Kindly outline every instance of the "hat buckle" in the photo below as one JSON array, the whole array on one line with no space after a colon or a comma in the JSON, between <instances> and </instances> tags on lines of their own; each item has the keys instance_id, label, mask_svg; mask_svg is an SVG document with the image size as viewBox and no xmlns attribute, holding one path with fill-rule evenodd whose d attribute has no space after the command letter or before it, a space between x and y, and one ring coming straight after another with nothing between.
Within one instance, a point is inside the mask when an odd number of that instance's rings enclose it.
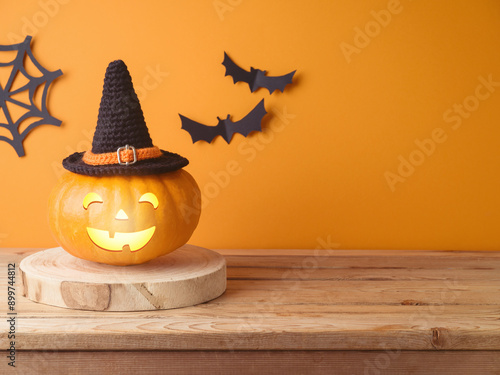
<instances>
[{"instance_id":1,"label":"hat buckle","mask_svg":"<svg viewBox=\"0 0 500 375\"><path fill-rule=\"evenodd\" d=\"M129 166L127 165L133 164L137 162L137 156L135 147L127 144L127 145L120 147L117 150L117 154L118 164L120 165L124 165ZM124 162L121 160L121 156L120 154L121 150L125 150L125 152L131 150L133 154L133 160Z\"/></svg>"}]
</instances>

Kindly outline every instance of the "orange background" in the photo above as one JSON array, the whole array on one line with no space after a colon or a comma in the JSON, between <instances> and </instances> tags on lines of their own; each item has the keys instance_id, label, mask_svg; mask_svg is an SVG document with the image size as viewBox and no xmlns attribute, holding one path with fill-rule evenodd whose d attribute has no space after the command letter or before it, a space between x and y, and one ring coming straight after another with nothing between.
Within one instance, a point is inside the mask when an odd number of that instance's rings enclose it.
<instances>
[{"instance_id":1,"label":"orange background","mask_svg":"<svg viewBox=\"0 0 500 375\"><path fill-rule=\"evenodd\" d=\"M87 150L95 127L106 64L115 59L124 59L131 72L154 143L190 159L187 169L198 182L203 193L204 205L201 221L190 242L210 248L315 248L320 247L410 249L498 249L500 214L500 83L500 33L500 4L497 0L395 1L269 1L259 0L155 1L39 0L6 3L1 8L0 45L22 40L27 32L33 35L32 49L41 64L51 70L62 69L64 75L55 81L49 94L49 111L64 122L61 127L43 126L35 129L24 142L26 157L19 158L8 144L0 141L0 247L56 247L48 230L47 197L62 172L59 162L71 152ZM178 113L207 124L216 124L216 117L231 114L239 120L264 97L269 114L264 121L264 131L245 138L236 134L229 146L220 137L211 144L192 144L189 134L182 129ZM294 85L272 95L263 89L251 94L246 83L234 84L221 65L224 50L243 68L256 67L276 76L297 69Z\"/></svg>"}]
</instances>

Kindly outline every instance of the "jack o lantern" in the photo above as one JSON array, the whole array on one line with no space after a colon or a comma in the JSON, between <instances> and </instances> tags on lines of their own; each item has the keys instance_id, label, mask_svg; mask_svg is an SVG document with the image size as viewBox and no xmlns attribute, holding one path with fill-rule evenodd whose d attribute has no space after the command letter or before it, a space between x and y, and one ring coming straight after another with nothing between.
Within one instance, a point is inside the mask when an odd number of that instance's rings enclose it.
<instances>
[{"instance_id":1,"label":"jack o lantern","mask_svg":"<svg viewBox=\"0 0 500 375\"><path fill-rule=\"evenodd\" d=\"M66 173L54 189L49 199L49 221L51 229L61 246L72 255L88 260L115 265L126 265L142 263L166 254L185 244L191 236L198 223L201 205L199 188L191 175L183 170L156 175L136 176L111 176L97 177Z\"/></svg>"},{"instance_id":2,"label":"jack o lantern","mask_svg":"<svg viewBox=\"0 0 500 375\"><path fill-rule=\"evenodd\" d=\"M63 165L68 171L55 187L49 199L49 223L54 236L63 249L75 256L87 260L115 265L125 265L140 264L173 251L187 242L198 224L201 208L201 193L193 177L182 168L188 164L188 160L177 154L162 150L153 145L129 72L123 61L118 60L109 64L106 72L98 119L91 150L75 153L63 160Z\"/></svg>"}]
</instances>

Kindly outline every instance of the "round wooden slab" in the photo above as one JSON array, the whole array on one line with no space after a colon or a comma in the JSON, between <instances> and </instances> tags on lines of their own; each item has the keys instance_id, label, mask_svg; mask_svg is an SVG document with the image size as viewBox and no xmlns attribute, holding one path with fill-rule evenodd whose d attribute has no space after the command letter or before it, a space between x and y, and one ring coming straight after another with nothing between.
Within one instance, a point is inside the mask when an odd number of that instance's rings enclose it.
<instances>
[{"instance_id":1,"label":"round wooden slab","mask_svg":"<svg viewBox=\"0 0 500 375\"><path fill-rule=\"evenodd\" d=\"M140 265L122 266L113 266L84 260L74 257L59 247L46 250L33 254L23 259L20 264L20 270L22 282L22 294L33 301L65 308L104 311L132 311L168 309L196 305L213 299L221 295L226 290L226 268L225 259L219 254L207 249L190 245L185 245L173 252Z\"/></svg>"}]
</instances>

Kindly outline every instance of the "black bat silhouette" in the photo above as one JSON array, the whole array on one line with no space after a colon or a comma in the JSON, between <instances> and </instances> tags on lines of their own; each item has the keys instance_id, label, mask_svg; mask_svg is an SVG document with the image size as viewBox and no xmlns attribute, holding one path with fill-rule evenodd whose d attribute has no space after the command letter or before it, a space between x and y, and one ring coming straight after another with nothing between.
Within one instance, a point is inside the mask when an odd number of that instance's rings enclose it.
<instances>
[{"instance_id":1,"label":"black bat silhouette","mask_svg":"<svg viewBox=\"0 0 500 375\"><path fill-rule=\"evenodd\" d=\"M214 138L219 135L223 137L225 141L229 144L234 134L239 133L246 137L250 133L253 131L262 131L261 124L262 119L267 113L264 104L264 99L262 99L247 115L240 120L235 122L231 121L229 113L225 119L217 118L219 123L215 126L210 126L199 123L179 114L182 124L182 129L186 130L191 135L193 143L202 140L211 143Z\"/></svg>"},{"instance_id":2,"label":"black bat silhouette","mask_svg":"<svg viewBox=\"0 0 500 375\"><path fill-rule=\"evenodd\" d=\"M265 71L251 67L249 72L241 68L233 62L226 52L224 52L224 59L222 63L226 68L225 76L232 76L234 83L241 81L246 82L249 86L252 93L261 87L267 88L271 94L276 90L284 91L285 86L292 83L292 79L296 71L297 70L282 76L266 76L266 71Z\"/></svg>"}]
</instances>

